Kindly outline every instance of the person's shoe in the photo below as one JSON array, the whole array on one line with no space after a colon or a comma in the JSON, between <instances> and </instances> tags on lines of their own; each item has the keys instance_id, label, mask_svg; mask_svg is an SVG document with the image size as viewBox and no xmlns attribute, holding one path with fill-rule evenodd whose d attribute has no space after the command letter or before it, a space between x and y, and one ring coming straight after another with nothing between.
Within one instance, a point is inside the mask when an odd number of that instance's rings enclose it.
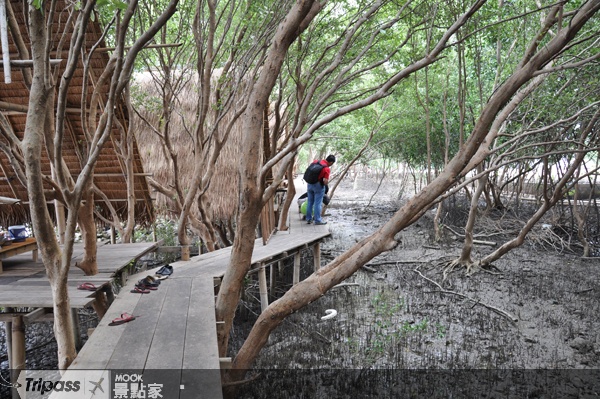
<instances>
[{"instance_id":1,"label":"person's shoe","mask_svg":"<svg viewBox=\"0 0 600 399\"><path fill-rule=\"evenodd\" d=\"M325 225L328 223L325 221L319 221L314 223L316 225Z\"/></svg>"},{"instance_id":2,"label":"person's shoe","mask_svg":"<svg viewBox=\"0 0 600 399\"><path fill-rule=\"evenodd\" d=\"M314 222L311 220L307 220L307 224L311 224Z\"/></svg>"}]
</instances>

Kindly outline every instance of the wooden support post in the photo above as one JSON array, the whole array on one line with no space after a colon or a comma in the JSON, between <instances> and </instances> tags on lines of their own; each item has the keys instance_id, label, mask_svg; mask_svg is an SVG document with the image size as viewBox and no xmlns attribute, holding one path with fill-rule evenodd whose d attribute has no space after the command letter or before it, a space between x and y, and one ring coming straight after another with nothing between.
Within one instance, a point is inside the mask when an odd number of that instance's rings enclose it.
<instances>
[{"instance_id":1,"label":"wooden support post","mask_svg":"<svg viewBox=\"0 0 600 399\"><path fill-rule=\"evenodd\" d=\"M15 383L20 371L25 369L26 358L25 351L25 328L23 316L14 316L12 320L11 334L12 336L12 363L9 367L12 369L11 379L11 383ZM13 398L19 398L19 393L15 390L13 390Z\"/></svg>"},{"instance_id":2,"label":"wooden support post","mask_svg":"<svg viewBox=\"0 0 600 399\"><path fill-rule=\"evenodd\" d=\"M261 311L265 311L269 304L268 299L267 283L266 276L265 266L261 264L258 274L259 282L259 288L261 303Z\"/></svg>"},{"instance_id":3,"label":"wooden support post","mask_svg":"<svg viewBox=\"0 0 600 399\"><path fill-rule=\"evenodd\" d=\"M213 277L214 295L217 296L219 292L222 280L222 278L220 277Z\"/></svg>"},{"instance_id":4,"label":"wooden support post","mask_svg":"<svg viewBox=\"0 0 600 399\"><path fill-rule=\"evenodd\" d=\"M124 269L124 270L121 271L121 285L122 287L126 285L129 275L129 271Z\"/></svg>"},{"instance_id":5,"label":"wooden support post","mask_svg":"<svg viewBox=\"0 0 600 399\"><path fill-rule=\"evenodd\" d=\"M301 252L299 250L294 256L293 278L293 285L299 283L300 275L301 256Z\"/></svg>"},{"instance_id":6,"label":"wooden support post","mask_svg":"<svg viewBox=\"0 0 600 399\"><path fill-rule=\"evenodd\" d=\"M107 305L110 306L113 302L115 298L115 296L112 288L112 284L110 282L103 287L103 290L106 296L107 301Z\"/></svg>"},{"instance_id":7,"label":"wooden support post","mask_svg":"<svg viewBox=\"0 0 600 399\"><path fill-rule=\"evenodd\" d=\"M320 244L318 241L313 247L314 267L315 272L316 272L320 269L321 265L321 257Z\"/></svg>"},{"instance_id":8,"label":"wooden support post","mask_svg":"<svg viewBox=\"0 0 600 399\"><path fill-rule=\"evenodd\" d=\"M283 259L279 260L278 263L278 274L279 278L283 278L284 270L284 258L285 260L288 256L289 255L287 251L286 251L282 253Z\"/></svg>"},{"instance_id":9,"label":"wooden support post","mask_svg":"<svg viewBox=\"0 0 600 399\"><path fill-rule=\"evenodd\" d=\"M276 283L276 271L275 264L271 264L269 268L270 270L270 275L269 288L272 295L273 295L275 289Z\"/></svg>"},{"instance_id":10,"label":"wooden support post","mask_svg":"<svg viewBox=\"0 0 600 399\"><path fill-rule=\"evenodd\" d=\"M99 320L103 318L109 306L108 301L106 294L103 290L98 290L95 294L95 299L92 303L92 306L97 315Z\"/></svg>"},{"instance_id":11,"label":"wooden support post","mask_svg":"<svg viewBox=\"0 0 600 399\"><path fill-rule=\"evenodd\" d=\"M110 240L111 244L116 244L116 231L114 226L111 226L110 231Z\"/></svg>"},{"instance_id":12,"label":"wooden support post","mask_svg":"<svg viewBox=\"0 0 600 399\"><path fill-rule=\"evenodd\" d=\"M75 344L76 349L79 351L83 345L82 344L80 329L79 319L77 309L73 308L71 309L72 325Z\"/></svg>"}]
</instances>

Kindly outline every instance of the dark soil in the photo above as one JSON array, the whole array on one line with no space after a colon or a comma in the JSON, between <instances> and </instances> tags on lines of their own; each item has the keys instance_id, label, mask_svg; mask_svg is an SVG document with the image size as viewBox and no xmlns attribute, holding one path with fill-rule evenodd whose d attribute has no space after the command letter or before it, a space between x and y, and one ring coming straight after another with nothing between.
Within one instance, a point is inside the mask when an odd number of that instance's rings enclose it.
<instances>
[{"instance_id":1,"label":"dark soil","mask_svg":"<svg viewBox=\"0 0 600 399\"><path fill-rule=\"evenodd\" d=\"M600 344L600 278L597 272L600 258L585 259L567 248L554 234L546 234L547 225L537 227L525 244L499 260L490 271L480 271L468 276L463 269L456 269L444 279L444 266L460 254L462 239L447 230L441 242L433 242L432 211L400 234L402 242L394 251L383 254L346 281L348 285L333 289L322 298L288 318L272 335L256 364L255 381L245 388L244 397L286 398L291 397L423 397L598 397L600 390ZM329 209L332 238L323 244L324 262L331 260L386 221L400 206L392 183L386 185L387 192L379 192L369 206L365 207L376 187L373 183L363 190L347 186L338 191ZM491 214L481 220L479 231L491 231L489 226L518 226L525 217L526 209L517 213ZM238 338L250 327L258 308L249 295L243 313L248 321L239 323ZM460 221L468 208L456 206L446 214L446 220ZM507 229L490 235L480 239L502 242L513 237ZM476 246L473 256L475 260L492 251L489 246ZM322 320L326 309L336 309L338 313L334 319ZM307 250L304 274L310 273L311 257ZM462 225L452 225L453 232L461 231Z\"/></svg>"}]
</instances>

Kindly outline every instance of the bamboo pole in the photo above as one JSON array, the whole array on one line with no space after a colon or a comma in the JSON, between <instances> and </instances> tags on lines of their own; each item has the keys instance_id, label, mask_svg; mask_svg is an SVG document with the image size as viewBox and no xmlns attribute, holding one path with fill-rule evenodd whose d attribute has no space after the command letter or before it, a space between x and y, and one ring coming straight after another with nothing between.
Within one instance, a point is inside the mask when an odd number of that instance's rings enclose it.
<instances>
[{"instance_id":1,"label":"bamboo pole","mask_svg":"<svg viewBox=\"0 0 600 399\"><path fill-rule=\"evenodd\" d=\"M5 0L0 0L0 37L2 52L3 61L4 77L4 83L8 84L12 83L11 74L10 61L10 57L8 39L7 16L6 8L6 4Z\"/></svg>"},{"instance_id":2,"label":"bamboo pole","mask_svg":"<svg viewBox=\"0 0 600 399\"><path fill-rule=\"evenodd\" d=\"M268 299L268 295L266 275L265 269L264 265L261 265L258 275L259 279L259 288L261 303L261 311L264 312L268 306L269 304Z\"/></svg>"}]
</instances>

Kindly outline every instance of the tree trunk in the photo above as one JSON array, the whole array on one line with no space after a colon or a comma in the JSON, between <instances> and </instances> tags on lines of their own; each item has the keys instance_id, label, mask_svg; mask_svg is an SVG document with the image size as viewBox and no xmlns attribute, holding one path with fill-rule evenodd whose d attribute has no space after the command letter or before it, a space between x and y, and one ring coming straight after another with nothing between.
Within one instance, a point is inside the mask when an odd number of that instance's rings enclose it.
<instances>
[{"instance_id":1,"label":"tree trunk","mask_svg":"<svg viewBox=\"0 0 600 399\"><path fill-rule=\"evenodd\" d=\"M581 212L578 205L579 199L579 185L577 181L574 186L574 195L572 209L573 215L577 223L577 234L580 241L583 247L583 257L589 257L590 253L590 246L585 233L586 231L586 223L585 218L586 212ZM591 198L588 199L591 200ZM583 209L583 203L582 206Z\"/></svg>"},{"instance_id":2,"label":"tree trunk","mask_svg":"<svg viewBox=\"0 0 600 399\"><path fill-rule=\"evenodd\" d=\"M467 222L465 228L465 238L460 257L458 260L459 263L467 266L472 263L471 256L473 245L473 231L478 211L478 203L486 183L487 179L487 174L483 174L477 181L477 187L471 199L470 209ZM480 166L477 171L481 173L484 167Z\"/></svg>"},{"instance_id":3,"label":"tree trunk","mask_svg":"<svg viewBox=\"0 0 600 399\"><path fill-rule=\"evenodd\" d=\"M260 172L259 165L263 124L263 111L281 69L290 45L318 13L323 5L313 0L298 0L292 7L277 29L263 66L263 71L254 84L242 121L243 146L245 150L240 167L240 185L242 189L240 195L238 223L236 236L233 246L229 265L225 273L216 303L216 320L224 322L218 332L219 351L222 357L227 353L228 340L234 316L240 297L244 279L251 265L256 229L263 204L262 197L265 181L259 181Z\"/></svg>"},{"instance_id":4,"label":"tree trunk","mask_svg":"<svg viewBox=\"0 0 600 399\"><path fill-rule=\"evenodd\" d=\"M79 209L78 218L84 244L84 255L81 263L76 265L87 275L91 276L98 273L96 253L97 255L97 235L96 226L94 220L94 196L92 190L88 190L85 195L83 203Z\"/></svg>"}]
</instances>

